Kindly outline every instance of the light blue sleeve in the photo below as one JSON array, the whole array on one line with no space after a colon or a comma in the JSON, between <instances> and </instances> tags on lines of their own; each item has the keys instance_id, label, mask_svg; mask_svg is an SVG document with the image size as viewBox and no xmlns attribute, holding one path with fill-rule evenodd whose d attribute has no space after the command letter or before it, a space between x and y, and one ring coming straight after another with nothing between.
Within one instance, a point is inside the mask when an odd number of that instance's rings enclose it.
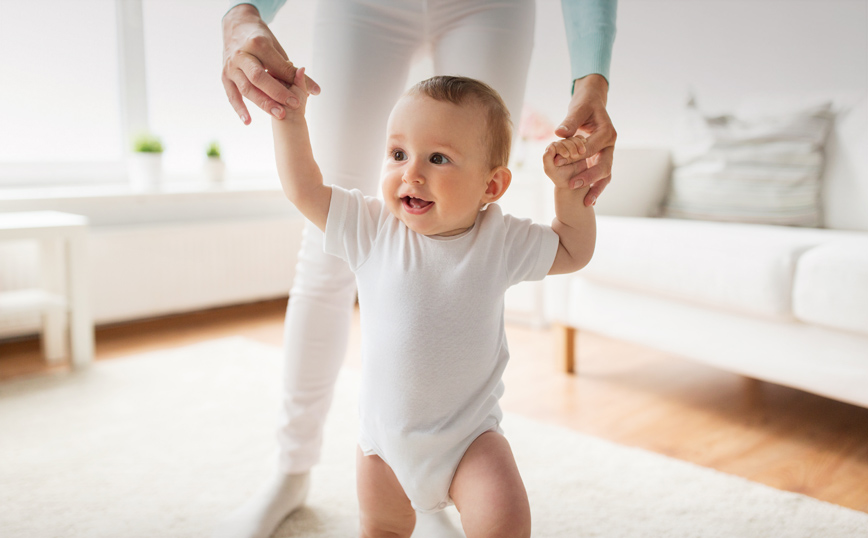
<instances>
[{"instance_id":1,"label":"light blue sleeve","mask_svg":"<svg viewBox=\"0 0 868 538\"><path fill-rule=\"evenodd\" d=\"M230 0L227 12L237 5L244 4L250 4L257 8L263 21L267 23L272 22L279 9L285 4L286 0L252 0L240 1Z\"/></svg>"},{"instance_id":2,"label":"light blue sleeve","mask_svg":"<svg viewBox=\"0 0 868 538\"><path fill-rule=\"evenodd\" d=\"M572 81L591 74L600 74L609 80L609 72L616 29L617 0L562 0L561 4L563 13L571 63Z\"/></svg>"}]
</instances>

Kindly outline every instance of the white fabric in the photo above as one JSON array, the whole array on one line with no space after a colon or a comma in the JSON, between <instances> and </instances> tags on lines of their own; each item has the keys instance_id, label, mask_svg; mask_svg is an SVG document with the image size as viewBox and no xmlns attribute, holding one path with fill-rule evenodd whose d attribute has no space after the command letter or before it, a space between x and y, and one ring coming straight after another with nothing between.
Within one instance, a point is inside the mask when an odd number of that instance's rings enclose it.
<instances>
[{"instance_id":1,"label":"white fabric","mask_svg":"<svg viewBox=\"0 0 868 538\"><path fill-rule=\"evenodd\" d=\"M519 118L533 41L535 9L533 0L484 1L406 0L320 0L315 18L312 64L309 71L322 88L322 93L309 101L308 112L313 149L326 182L375 194L385 146L385 126L389 111L406 86L410 65L417 54L430 52L436 73L465 75L485 81L500 92L513 116ZM305 473L316 463L322 441L322 430L335 382L347 344L347 332L355 296L354 279L345 262L322 252L322 234L315 226L307 224L288 308L284 341L285 359L283 421L279 432L281 468L285 473Z\"/></svg>"},{"instance_id":2,"label":"white fabric","mask_svg":"<svg viewBox=\"0 0 868 538\"><path fill-rule=\"evenodd\" d=\"M825 226L832 228L868 231L868 94L855 105L838 116L827 146L826 165L823 180L823 205Z\"/></svg>"},{"instance_id":3,"label":"white fabric","mask_svg":"<svg viewBox=\"0 0 868 538\"><path fill-rule=\"evenodd\" d=\"M833 242L807 251L799 260L793 288L793 308L795 316L802 321L842 330L851 331L868 336L868 236L860 241L844 242Z\"/></svg>"},{"instance_id":4,"label":"white fabric","mask_svg":"<svg viewBox=\"0 0 868 538\"><path fill-rule=\"evenodd\" d=\"M793 276L798 258L802 253L829 238L848 234L801 228L693 221L674 219L654 219L599 216L597 220L597 244L593 260L580 272L583 277L628 289L670 297L696 304L720 308L749 315L782 320L792 320L791 299Z\"/></svg>"},{"instance_id":5,"label":"white fabric","mask_svg":"<svg viewBox=\"0 0 868 538\"><path fill-rule=\"evenodd\" d=\"M581 271L570 280L568 325L585 330L636 343L710 364L732 372L767 381L797 388L868 408L868 336L796 322L785 322L745 316L681 301L610 286L582 277Z\"/></svg>"},{"instance_id":6,"label":"white fabric","mask_svg":"<svg viewBox=\"0 0 868 538\"><path fill-rule=\"evenodd\" d=\"M829 103L786 114L745 117L725 116L709 117L702 114L692 101L685 113L678 142L673 153L676 166L665 208L665 215L670 217L782 225L815 226L820 224L820 181L823 159L823 148L833 117Z\"/></svg>"},{"instance_id":7,"label":"white fabric","mask_svg":"<svg viewBox=\"0 0 868 538\"><path fill-rule=\"evenodd\" d=\"M501 376L509 358L503 320L503 296L508 287L524 280L542 280L550 269L558 247L558 237L550 227L502 214L496 203L481 211L472 229L453 237L424 236L413 231L389 212L381 200L333 186L325 236L325 251L346 260L357 277L362 331L362 386L359 409L361 421L359 443L366 455L377 454L391 467L415 509L424 512L446 508L452 477L467 447L483 432L498 428L502 415L498 402L504 390Z\"/></svg>"}]
</instances>

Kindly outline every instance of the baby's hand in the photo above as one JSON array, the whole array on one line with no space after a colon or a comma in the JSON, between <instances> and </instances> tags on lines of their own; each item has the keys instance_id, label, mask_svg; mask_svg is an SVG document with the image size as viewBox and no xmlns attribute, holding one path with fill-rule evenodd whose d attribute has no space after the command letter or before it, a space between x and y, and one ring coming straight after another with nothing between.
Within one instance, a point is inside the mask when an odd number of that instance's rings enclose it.
<instances>
[{"instance_id":1,"label":"baby's hand","mask_svg":"<svg viewBox=\"0 0 868 538\"><path fill-rule=\"evenodd\" d=\"M574 177L589 168L585 156L587 152L586 139L579 136L575 136L553 142L546 148L543 157L544 170L547 176L555 183L556 187L571 189L579 188L585 186L581 180L572 181Z\"/></svg>"},{"instance_id":2,"label":"baby's hand","mask_svg":"<svg viewBox=\"0 0 868 538\"><path fill-rule=\"evenodd\" d=\"M300 101L300 106L296 109L284 106L288 118L291 115L304 115L307 99L311 92L307 85L307 81L305 75L305 67L300 67L295 71L295 75L292 84L282 80L279 81Z\"/></svg>"}]
</instances>

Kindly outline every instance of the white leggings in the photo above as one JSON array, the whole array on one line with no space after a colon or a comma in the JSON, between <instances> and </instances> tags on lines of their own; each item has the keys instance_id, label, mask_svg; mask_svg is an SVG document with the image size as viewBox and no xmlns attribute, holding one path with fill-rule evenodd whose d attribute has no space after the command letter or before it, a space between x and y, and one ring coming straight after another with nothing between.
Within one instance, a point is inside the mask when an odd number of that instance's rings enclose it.
<instances>
[{"instance_id":1,"label":"white leggings","mask_svg":"<svg viewBox=\"0 0 868 538\"><path fill-rule=\"evenodd\" d=\"M315 19L313 57L309 72L322 88L321 94L310 99L308 108L313 149L326 183L359 189L369 195L377 195L385 149L385 126L391 108L406 87L411 63L419 53L431 53L435 74L470 76L485 81L502 95L517 125L521 111L532 46L535 12L534 0L320 0ZM323 253L322 231L307 222L287 312L284 335L285 367L283 416L279 433L281 471L288 473L305 473L318 461L322 440L322 428L332 397L335 382L345 353L355 294L355 279L344 261Z\"/></svg>"}]
</instances>

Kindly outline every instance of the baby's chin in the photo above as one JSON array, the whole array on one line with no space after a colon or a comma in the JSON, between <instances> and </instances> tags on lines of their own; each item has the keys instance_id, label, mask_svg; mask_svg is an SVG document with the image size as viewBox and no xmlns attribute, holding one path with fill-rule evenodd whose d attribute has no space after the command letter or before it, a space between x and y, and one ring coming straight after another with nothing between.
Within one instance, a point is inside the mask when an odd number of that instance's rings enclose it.
<instances>
[{"instance_id":1,"label":"baby's chin","mask_svg":"<svg viewBox=\"0 0 868 538\"><path fill-rule=\"evenodd\" d=\"M428 226L420 226L420 223L412 221L414 219L409 219L402 215L395 215L400 221L404 223L407 228L414 232L418 234L427 236L432 235L438 235L437 229L432 229Z\"/></svg>"},{"instance_id":2,"label":"baby's chin","mask_svg":"<svg viewBox=\"0 0 868 538\"><path fill-rule=\"evenodd\" d=\"M441 222L432 222L434 216L429 214L423 219L408 214L402 210L401 206L396 207L389 207L390 213L412 231L418 234L428 236L438 236L447 237L460 234L471 228L475 222L475 217L468 226L463 226L453 223L451 225Z\"/></svg>"}]
</instances>

